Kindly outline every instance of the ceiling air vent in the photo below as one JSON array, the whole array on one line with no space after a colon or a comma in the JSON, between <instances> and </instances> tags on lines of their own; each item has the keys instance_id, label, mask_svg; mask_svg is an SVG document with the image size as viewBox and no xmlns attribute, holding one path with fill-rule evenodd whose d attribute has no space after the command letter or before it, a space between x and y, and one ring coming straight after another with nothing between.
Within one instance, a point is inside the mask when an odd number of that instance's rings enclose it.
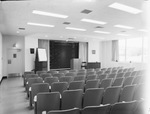
<instances>
[{"instance_id":1,"label":"ceiling air vent","mask_svg":"<svg viewBox=\"0 0 150 114\"><path fill-rule=\"evenodd\" d=\"M96 26L96 28L105 28L101 26L100 26Z\"/></svg>"},{"instance_id":2,"label":"ceiling air vent","mask_svg":"<svg viewBox=\"0 0 150 114\"><path fill-rule=\"evenodd\" d=\"M65 22L62 24L68 25L72 23L69 22Z\"/></svg>"},{"instance_id":3,"label":"ceiling air vent","mask_svg":"<svg viewBox=\"0 0 150 114\"><path fill-rule=\"evenodd\" d=\"M84 9L85 10L81 11L81 13L88 14L92 12L92 10Z\"/></svg>"}]
</instances>

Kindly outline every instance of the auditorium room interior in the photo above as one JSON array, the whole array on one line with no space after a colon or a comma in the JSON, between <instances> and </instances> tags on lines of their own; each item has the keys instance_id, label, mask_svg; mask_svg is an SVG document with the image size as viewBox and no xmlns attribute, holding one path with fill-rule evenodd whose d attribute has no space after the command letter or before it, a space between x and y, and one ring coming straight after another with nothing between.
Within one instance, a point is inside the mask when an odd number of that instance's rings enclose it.
<instances>
[{"instance_id":1,"label":"auditorium room interior","mask_svg":"<svg viewBox=\"0 0 150 114\"><path fill-rule=\"evenodd\" d=\"M0 114L150 114L150 92L149 75L150 35L149 30L150 32L150 0L0 0Z\"/></svg>"}]
</instances>

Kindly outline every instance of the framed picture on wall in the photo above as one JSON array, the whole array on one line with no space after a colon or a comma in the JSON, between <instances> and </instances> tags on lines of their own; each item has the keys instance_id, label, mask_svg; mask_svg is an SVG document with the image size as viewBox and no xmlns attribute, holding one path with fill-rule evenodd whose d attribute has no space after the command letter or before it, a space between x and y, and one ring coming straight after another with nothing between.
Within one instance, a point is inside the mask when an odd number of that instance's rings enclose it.
<instances>
[{"instance_id":1,"label":"framed picture on wall","mask_svg":"<svg viewBox=\"0 0 150 114\"><path fill-rule=\"evenodd\" d=\"M92 54L96 54L96 50L92 50Z\"/></svg>"}]
</instances>

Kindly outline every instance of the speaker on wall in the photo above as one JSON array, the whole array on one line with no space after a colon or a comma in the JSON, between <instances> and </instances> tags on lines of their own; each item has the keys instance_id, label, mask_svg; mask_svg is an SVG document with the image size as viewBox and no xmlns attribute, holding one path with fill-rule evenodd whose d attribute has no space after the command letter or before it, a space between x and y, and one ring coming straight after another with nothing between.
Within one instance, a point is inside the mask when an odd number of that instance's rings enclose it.
<instances>
[{"instance_id":1,"label":"speaker on wall","mask_svg":"<svg viewBox=\"0 0 150 114\"><path fill-rule=\"evenodd\" d=\"M34 54L34 48L30 48L30 54Z\"/></svg>"}]
</instances>

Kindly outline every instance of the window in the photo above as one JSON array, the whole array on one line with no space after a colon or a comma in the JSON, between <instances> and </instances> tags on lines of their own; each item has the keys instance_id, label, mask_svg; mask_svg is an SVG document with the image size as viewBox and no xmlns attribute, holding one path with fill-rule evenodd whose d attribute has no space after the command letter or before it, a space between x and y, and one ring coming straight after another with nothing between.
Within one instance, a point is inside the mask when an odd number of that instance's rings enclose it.
<instances>
[{"instance_id":1,"label":"window","mask_svg":"<svg viewBox=\"0 0 150 114\"><path fill-rule=\"evenodd\" d=\"M119 61L134 62L146 62L148 59L148 38L135 38L131 39L127 39L119 40Z\"/></svg>"}]
</instances>

